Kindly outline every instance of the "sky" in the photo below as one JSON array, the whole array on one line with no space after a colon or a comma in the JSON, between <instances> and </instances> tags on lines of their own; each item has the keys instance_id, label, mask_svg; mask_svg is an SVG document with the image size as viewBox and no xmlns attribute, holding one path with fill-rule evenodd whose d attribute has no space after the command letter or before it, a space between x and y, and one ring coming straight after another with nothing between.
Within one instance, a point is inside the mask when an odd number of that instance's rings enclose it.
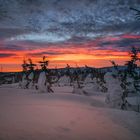
<instances>
[{"instance_id":1,"label":"sky","mask_svg":"<svg viewBox=\"0 0 140 140\"><path fill-rule=\"evenodd\" d=\"M21 65L24 59L32 58L33 62L36 63L41 60L43 56L47 56L49 61L49 68L55 68L66 67L66 63L74 67L87 65L94 67L104 67L111 66L110 60L113 60L120 65L123 65L129 58L128 53L133 45L138 48L140 47L140 20L136 20L136 12L129 9L132 7L140 10L140 0L0 0L0 71L18 71L22 70Z\"/></svg>"}]
</instances>

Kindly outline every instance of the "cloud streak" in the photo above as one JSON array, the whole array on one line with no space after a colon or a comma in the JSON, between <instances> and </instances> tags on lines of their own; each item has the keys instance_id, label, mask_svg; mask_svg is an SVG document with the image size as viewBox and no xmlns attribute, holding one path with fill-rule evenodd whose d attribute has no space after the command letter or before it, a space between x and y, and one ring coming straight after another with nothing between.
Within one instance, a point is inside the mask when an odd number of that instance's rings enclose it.
<instances>
[{"instance_id":1,"label":"cloud streak","mask_svg":"<svg viewBox=\"0 0 140 140\"><path fill-rule=\"evenodd\" d=\"M5 58L13 56L16 56L16 54L8 53L0 53L0 58Z\"/></svg>"}]
</instances>

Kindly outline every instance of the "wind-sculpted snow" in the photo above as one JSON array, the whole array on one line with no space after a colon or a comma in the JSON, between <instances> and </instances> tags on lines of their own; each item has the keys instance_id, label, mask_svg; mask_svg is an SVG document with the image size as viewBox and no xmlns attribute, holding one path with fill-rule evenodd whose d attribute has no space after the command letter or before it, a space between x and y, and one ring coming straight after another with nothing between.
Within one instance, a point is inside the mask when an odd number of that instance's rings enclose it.
<instances>
[{"instance_id":1,"label":"wind-sculpted snow","mask_svg":"<svg viewBox=\"0 0 140 140\"><path fill-rule=\"evenodd\" d=\"M65 87L61 87L61 91L55 87L55 94L38 94L38 92L34 90L19 89L11 88L1 88L0 93L0 140L20 140L24 139L28 140L51 140L83 140L87 139L90 140L97 139L95 140L107 139L116 140L114 139L123 140L139 140L140 136L139 131L140 125L140 114L135 112L129 111L125 111L110 109L106 108L102 101L96 97L94 98L76 95L65 92L66 91L72 91Z\"/></svg>"}]
</instances>

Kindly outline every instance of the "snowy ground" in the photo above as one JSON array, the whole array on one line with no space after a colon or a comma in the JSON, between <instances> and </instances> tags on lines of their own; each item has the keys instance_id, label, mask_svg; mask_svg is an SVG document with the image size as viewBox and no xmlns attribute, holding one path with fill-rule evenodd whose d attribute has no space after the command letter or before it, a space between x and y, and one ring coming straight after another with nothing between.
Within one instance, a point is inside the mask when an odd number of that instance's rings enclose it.
<instances>
[{"instance_id":1,"label":"snowy ground","mask_svg":"<svg viewBox=\"0 0 140 140\"><path fill-rule=\"evenodd\" d=\"M37 91L33 90L10 88L8 86L4 86L0 88L0 140L104 140L140 140L140 113L135 112L131 111L124 111L108 108L107 107L104 102L104 96L94 96L90 97L81 95L71 94L72 90L71 87L55 87L55 92L50 94L39 94Z\"/></svg>"}]
</instances>

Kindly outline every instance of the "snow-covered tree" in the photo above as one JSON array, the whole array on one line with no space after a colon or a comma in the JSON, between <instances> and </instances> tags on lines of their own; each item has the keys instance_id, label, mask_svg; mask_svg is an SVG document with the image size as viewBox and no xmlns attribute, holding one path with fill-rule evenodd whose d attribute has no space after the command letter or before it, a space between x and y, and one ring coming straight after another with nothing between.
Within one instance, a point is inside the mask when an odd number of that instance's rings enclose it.
<instances>
[{"instance_id":1,"label":"snow-covered tree","mask_svg":"<svg viewBox=\"0 0 140 140\"><path fill-rule=\"evenodd\" d=\"M33 88L34 86L34 78L35 74L34 67L37 65L33 63L31 58L29 58L28 60L27 69L28 67L28 72L26 77L27 81L26 88Z\"/></svg>"},{"instance_id":2,"label":"snow-covered tree","mask_svg":"<svg viewBox=\"0 0 140 140\"><path fill-rule=\"evenodd\" d=\"M124 70L119 70L118 65L113 61L111 61L112 65L113 63L114 69L116 72L116 74L111 76L113 76L113 77L118 79L120 83L120 85L122 89L122 94L120 94L121 96L121 109L127 109L129 105L129 104L133 104L135 103L129 103L133 101L131 101L128 101L128 97L130 97L131 95L131 100L132 100L132 96L137 98L139 98L140 86L140 68L138 66L138 62L140 61L139 54L139 50L134 47L133 46L130 52L129 51L130 60L126 62L126 69ZM139 102L138 104L138 109L139 107Z\"/></svg>"},{"instance_id":3,"label":"snow-covered tree","mask_svg":"<svg viewBox=\"0 0 140 140\"><path fill-rule=\"evenodd\" d=\"M46 58L47 57L43 56L43 60L41 61L39 61L40 67L41 65L41 70L42 70L39 75L37 86L36 86L39 91L39 92L43 92L48 93L53 92L52 87L51 89L52 83L51 79L52 80L50 73L50 72L47 67L48 67L48 62L50 61L46 60Z\"/></svg>"},{"instance_id":4,"label":"snow-covered tree","mask_svg":"<svg viewBox=\"0 0 140 140\"><path fill-rule=\"evenodd\" d=\"M21 76L18 78L22 78L19 80L19 87L24 88L26 88L27 82L27 76L28 68L28 64L26 60L23 60L23 64L21 65L23 70Z\"/></svg>"},{"instance_id":5,"label":"snow-covered tree","mask_svg":"<svg viewBox=\"0 0 140 140\"><path fill-rule=\"evenodd\" d=\"M130 82L133 86L134 92L134 96L138 96L137 97L140 101L139 97L140 99L139 95L140 97L140 67L138 66L140 61L140 55L139 57L140 51L140 49L136 49L135 47L132 47L131 52L129 54L131 59L128 61L127 61L125 65L127 66L126 73L127 77L131 78L131 81ZM138 110L139 112L139 107L140 103L138 103Z\"/></svg>"}]
</instances>

